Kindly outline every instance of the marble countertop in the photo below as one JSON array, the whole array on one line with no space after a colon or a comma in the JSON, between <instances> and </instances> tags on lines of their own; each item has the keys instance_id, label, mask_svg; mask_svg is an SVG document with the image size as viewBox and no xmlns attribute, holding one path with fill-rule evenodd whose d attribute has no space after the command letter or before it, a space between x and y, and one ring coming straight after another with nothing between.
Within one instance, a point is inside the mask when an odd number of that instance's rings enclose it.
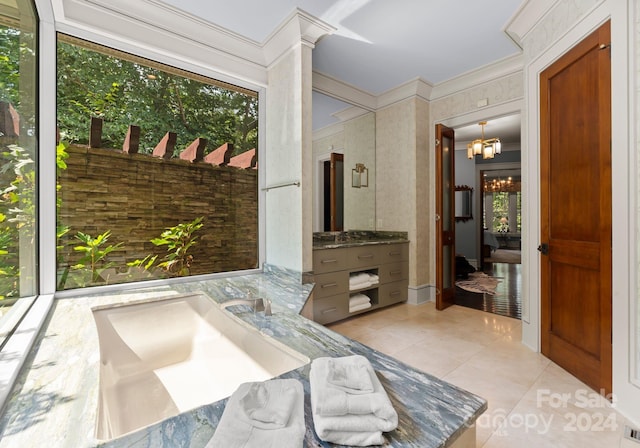
<instances>
[{"instance_id":1,"label":"marble countertop","mask_svg":"<svg viewBox=\"0 0 640 448\"><path fill-rule=\"evenodd\" d=\"M385 434L388 446L431 448L450 446L487 408L487 402L479 397L334 332L299 315L312 289L312 285L301 283L301 274L266 266L264 273L237 276L56 300L51 315L26 362L0 421L0 448L22 446L89 447L100 446L106 448L133 447L204 447L213 434L225 407L226 399L194 409L111 441L101 442L94 437L98 397L99 352L98 337L92 314L94 307L165 297L169 295L200 291L220 303L231 299L245 297L247 292L272 300L273 316L252 312L247 306L229 307L237 317L312 359L323 356L363 355L370 360L399 415L399 425L396 430ZM313 429L309 395L309 364L280 376L301 380L305 390L306 447L323 447L336 446L319 440Z\"/></svg>"},{"instance_id":2,"label":"marble countertop","mask_svg":"<svg viewBox=\"0 0 640 448\"><path fill-rule=\"evenodd\" d=\"M351 230L339 232L315 232L313 238L313 249L326 249L372 245L387 244L404 243L409 242L407 232L377 231L366 231Z\"/></svg>"},{"instance_id":3,"label":"marble countertop","mask_svg":"<svg viewBox=\"0 0 640 448\"><path fill-rule=\"evenodd\" d=\"M364 246L371 245L394 244L399 243L408 243L408 240L404 239L391 239L389 240L363 241L334 242L322 242L313 244L313 249L330 249L350 247Z\"/></svg>"}]
</instances>

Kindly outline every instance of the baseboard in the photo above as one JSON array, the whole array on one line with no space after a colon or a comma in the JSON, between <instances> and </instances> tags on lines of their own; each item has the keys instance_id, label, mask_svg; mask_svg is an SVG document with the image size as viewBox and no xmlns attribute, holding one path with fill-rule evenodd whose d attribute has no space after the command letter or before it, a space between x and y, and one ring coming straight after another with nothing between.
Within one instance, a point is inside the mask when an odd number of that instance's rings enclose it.
<instances>
[{"instance_id":1,"label":"baseboard","mask_svg":"<svg viewBox=\"0 0 640 448\"><path fill-rule=\"evenodd\" d=\"M408 298L407 303L414 305L418 305L424 303L435 300L435 288L433 285L429 285L425 285L415 286L408 286Z\"/></svg>"}]
</instances>

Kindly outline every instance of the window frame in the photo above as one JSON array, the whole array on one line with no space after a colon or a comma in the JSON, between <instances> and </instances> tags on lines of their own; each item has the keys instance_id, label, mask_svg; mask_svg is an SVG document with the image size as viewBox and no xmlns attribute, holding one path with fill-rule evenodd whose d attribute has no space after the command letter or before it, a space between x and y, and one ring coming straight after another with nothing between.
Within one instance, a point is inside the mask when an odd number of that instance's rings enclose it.
<instances>
[{"instance_id":1,"label":"window frame","mask_svg":"<svg viewBox=\"0 0 640 448\"><path fill-rule=\"evenodd\" d=\"M262 272L266 257L265 230L265 163L258 163L258 267L248 270L216 273L179 278L100 286L64 291L56 291L57 252L56 247L56 153L55 149L56 121L56 77L57 33L61 32L71 36L155 61L161 64L176 67L202 76L248 89L258 93L258 141L257 154L258 160L265 161L266 129L265 115L267 96L267 87L226 75L203 65L179 59L175 56L152 51L146 48L96 34L64 24L56 26L53 9L50 0L32 0L35 6L38 37L37 43L38 103L37 172L37 220L38 238L36 255L38 277L36 285L36 295L13 333L7 340L0 353L0 412L4 411L5 406L23 365L57 298L69 298L107 291L118 291L162 285L200 281L208 279L237 276ZM43 136L53 136L49 140Z\"/></svg>"}]
</instances>

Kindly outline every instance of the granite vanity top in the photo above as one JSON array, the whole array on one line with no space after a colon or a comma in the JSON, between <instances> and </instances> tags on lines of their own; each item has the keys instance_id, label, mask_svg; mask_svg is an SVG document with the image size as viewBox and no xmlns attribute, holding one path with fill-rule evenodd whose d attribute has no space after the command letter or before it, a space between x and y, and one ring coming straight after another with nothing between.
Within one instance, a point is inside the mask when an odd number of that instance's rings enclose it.
<instances>
[{"instance_id":1,"label":"granite vanity top","mask_svg":"<svg viewBox=\"0 0 640 448\"><path fill-rule=\"evenodd\" d=\"M243 306L229 307L237 317L312 359L323 356L342 356L360 353L370 360L399 415L399 427L386 435L387 446L431 448L450 446L486 409L488 404L481 398L332 331L299 315L312 289L310 284L301 284L301 275L267 266L264 273L193 282L56 300L51 315L26 362L0 421L0 447L120 447L204 447L213 434L225 407L226 399L194 409L137 431L107 442L98 441L94 437L98 397L99 352L98 337L91 311L92 307L165 297L169 295L200 291L218 302L246 296L247 292L272 300L273 316L266 316ZM309 364L280 377L300 379L305 388L305 417L307 424L304 447L324 447L337 446L320 441L313 430L309 396Z\"/></svg>"},{"instance_id":2,"label":"granite vanity top","mask_svg":"<svg viewBox=\"0 0 640 448\"><path fill-rule=\"evenodd\" d=\"M379 231L368 231L350 230L341 232L315 232L313 235L313 249L325 249L360 246L368 245L385 244L404 243L409 241L407 232Z\"/></svg>"}]
</instances>

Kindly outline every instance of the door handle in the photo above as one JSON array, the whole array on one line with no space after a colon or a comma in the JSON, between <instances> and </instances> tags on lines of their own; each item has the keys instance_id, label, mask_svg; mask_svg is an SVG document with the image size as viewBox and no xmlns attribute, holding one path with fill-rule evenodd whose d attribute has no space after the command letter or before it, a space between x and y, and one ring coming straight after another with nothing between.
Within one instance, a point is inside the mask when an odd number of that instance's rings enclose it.
<instances>
[{"instance_id":1,"label":"door handle","mask_svg":"<svg viewBox=\"0 0 640 448\"><path fill-rule=\"evenodd\" d=\"M543 243L539 245L537 249L543 255L548 255L549 251L549 246L547 243Z\"/></svg>"}]
</instances>

